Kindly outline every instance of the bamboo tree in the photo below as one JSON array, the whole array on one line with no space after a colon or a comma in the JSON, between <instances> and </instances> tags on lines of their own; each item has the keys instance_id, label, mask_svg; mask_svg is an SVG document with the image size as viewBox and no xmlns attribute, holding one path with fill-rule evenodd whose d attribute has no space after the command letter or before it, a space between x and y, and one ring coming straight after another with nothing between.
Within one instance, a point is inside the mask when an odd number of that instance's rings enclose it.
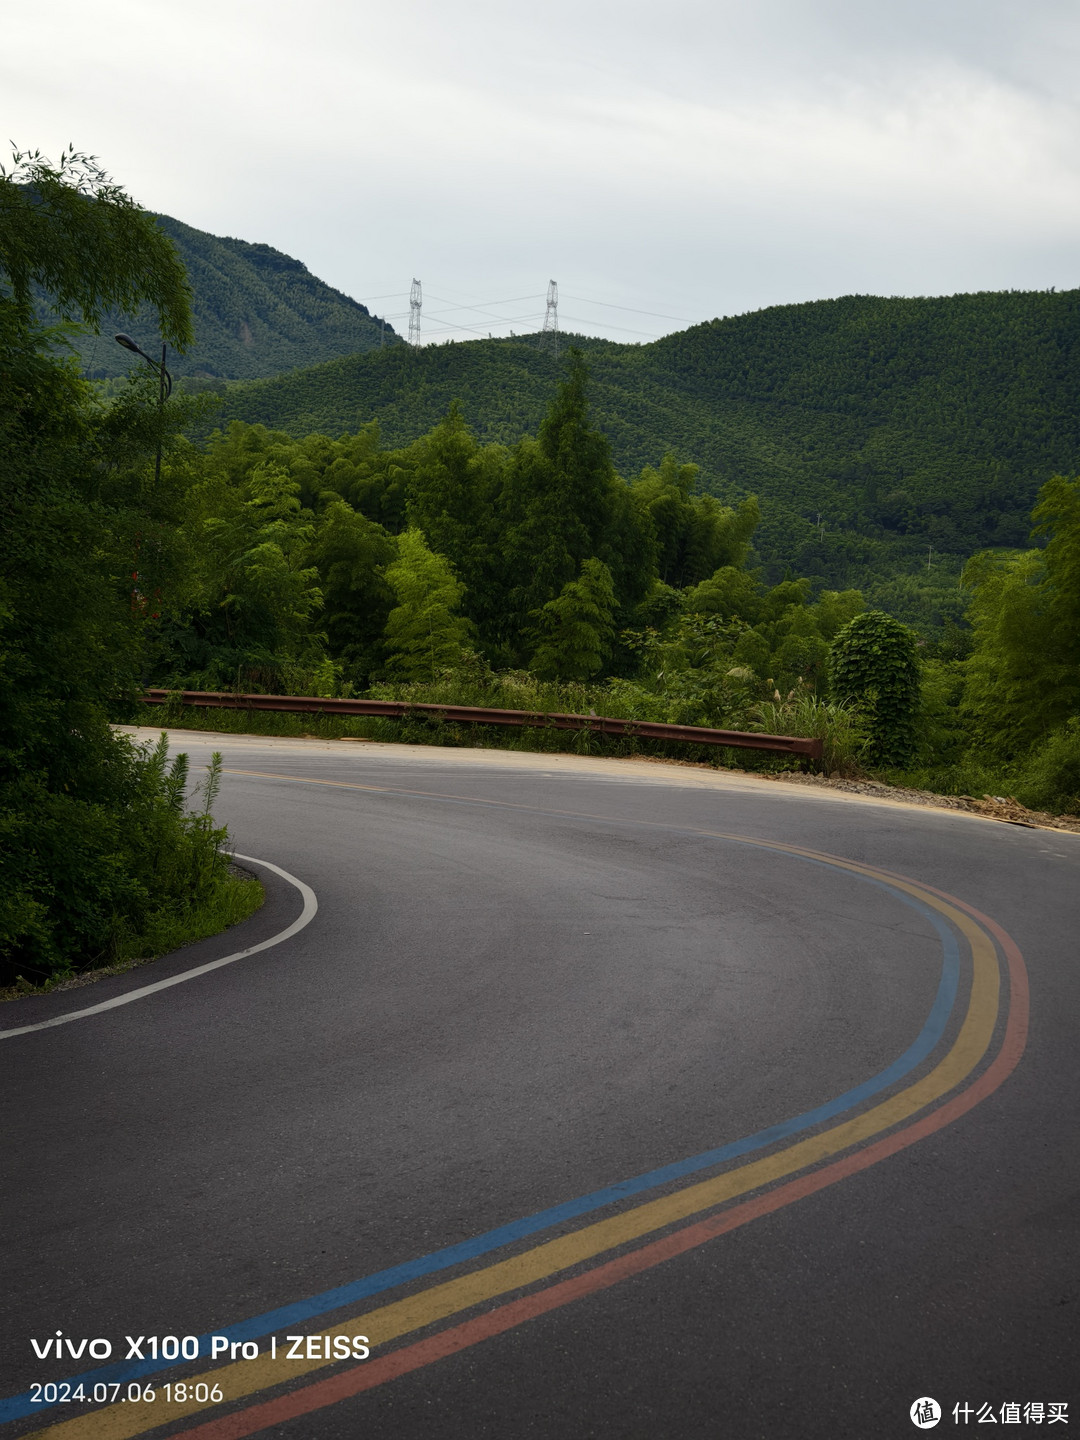
<instances>
[{"instance_id":1,"label":"bamboo tree","mask_svg":"<svg viewBox=\"0 0 1080 1440\"><path fill-rule=\"evenodd\" d=\"M386 570L386 579L398 602L388 617L385 633L388 675L393 679L434 681L440 671L461 663L469 633L468 621L459 613L465 589L454 575L448 560L430 551L421 532L413 527L398 538L398 559Z\"/></svg>"},{"instance_id":2,"label":"bamboo tree","mask_svg":"<svg viewBox=\"0 0 1080 1440\"><path fill-rule=\"evenodd\" d=\"M534 633L535 649L530 663L533 670L543 679L586 680L600 671L609 651L613 633L614 589L609 569L599 559L591 558L583 562L579 578L566 582L559 595L540 609Z\"/></svg>"}]
</instances>

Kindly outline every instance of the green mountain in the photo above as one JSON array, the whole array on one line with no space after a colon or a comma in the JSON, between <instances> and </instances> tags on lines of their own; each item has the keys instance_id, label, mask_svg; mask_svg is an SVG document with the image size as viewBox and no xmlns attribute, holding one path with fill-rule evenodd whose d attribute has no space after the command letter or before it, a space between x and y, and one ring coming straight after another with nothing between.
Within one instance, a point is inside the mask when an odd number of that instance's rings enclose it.
<instances>
[{"instance_id":1,"label":"green mountain","mask_svg":"<svg viewBox=\"0 0 1080 1440\"><path fill-rule=\"evenodd\" d=\"M666 451L700 466L703 487L728 500L756 492L764 503L757 553L774 572L785 567L840 585L926 571L955 590L961 560L979 548L1026 544L1029 514L1037 489L1051 474L1080 471L1080 291L969 294L943 298L891 299L858 296L775 308L702 325L644 346L581 340L590 365L593 413L624 476L658 463ZM557 367L534 339L473 341L415 350L405 346L341 359L270 380L229 387L216 423L238 419L301 436L316 431L338 436L377 418L384 444L405 445L431 428L456 398L481 439L509 443L536 430L552 392Z\"/></svg>"},{"instance_id":2,"label":"green mountain","mask_svg":"<svg viewBox=\"0 0 1080 1440\"><path fill-rule=\"evenodd\" d=\"M370 313L366 307L314 277L301 262L267 245L211 235L163 215L156 220L174 242L186 267L194 293L193 308L196 342L188 354L171 353L167 364L174 375L208 380L257 379L348 355L360 354L401 343L392 327ZM111 315L99 334L82 337L76 347L87 375L100 380L127 374L132 358L111 338L116 331L128 332L151 354L160 353L160 340L151 310L134 315Z\"/></svg>"}]
</instances>

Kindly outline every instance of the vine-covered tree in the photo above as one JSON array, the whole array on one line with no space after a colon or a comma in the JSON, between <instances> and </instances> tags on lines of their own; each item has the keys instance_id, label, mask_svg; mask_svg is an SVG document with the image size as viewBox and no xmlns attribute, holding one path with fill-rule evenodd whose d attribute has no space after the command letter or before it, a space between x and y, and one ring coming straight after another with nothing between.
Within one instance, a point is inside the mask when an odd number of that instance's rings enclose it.
<instances>
[{"instance_id":1,"label":"vine-covered tree","mask_svg":"<svg viewBox=\"0 0 1080 1440\"><path fill-rule=\"evenodd\" d=\"M879 611L868 611L855 616L834 638L830 654L831 689L834 699L864 714L868 727L868 759L878 766L900 766L912 758L916 743L915 725L920 703L920 681L914 634L897 620Z\"/></svg>"}]
</instances>

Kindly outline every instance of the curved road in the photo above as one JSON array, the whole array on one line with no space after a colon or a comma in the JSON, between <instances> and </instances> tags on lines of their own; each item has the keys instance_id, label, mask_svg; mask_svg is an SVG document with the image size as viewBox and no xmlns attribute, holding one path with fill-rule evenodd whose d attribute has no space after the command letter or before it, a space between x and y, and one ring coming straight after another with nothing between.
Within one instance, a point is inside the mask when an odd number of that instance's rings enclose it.
<instances>
[{"instance_id":1,"label":"curved road","mask_svg":"<svg viewBox=\"0 0 1080 1440\"><path fill-rule=\"evenodd\" d=\"M240 853L266 863L267 905L246 925L120 978L3 1008L0 1043L5 1137L2 1435L42 1434L76 1440L179 1434L222 1440L256 1433L298 1440L633 1437L885 1437L915 1434L911 1404L930 1396L941 1406L940 1434L984 1423L1080 1423L1080 1053L1077 1046L1080 837L671 765L376 745L176 734L197 767L218 747L227 767L219 809ZM198 1357L167 1359L168 1337L200 1337Z\"/></svg>"}]
</instances>

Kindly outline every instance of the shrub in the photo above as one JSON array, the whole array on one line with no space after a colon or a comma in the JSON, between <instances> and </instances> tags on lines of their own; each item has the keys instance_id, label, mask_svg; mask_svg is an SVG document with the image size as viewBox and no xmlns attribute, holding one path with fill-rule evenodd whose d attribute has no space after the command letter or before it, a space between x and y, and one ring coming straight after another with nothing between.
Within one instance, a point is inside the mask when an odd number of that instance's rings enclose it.
<instances>
[{"instance_id":1,"label":"shrub","mask_svg":"<svg viewBox=\"0 0 1080 1440\"><path fill-rule=\"evenodd\" d=\"M1074 717L1034 749L1023 764L1015 787L1017 798L1033 809L1066 814L1080 814L1080 717Z\"/></svg>"},{"instance_id":2,"label":"shrub","mask_svg":"<svg viewBox=\"0 0 1080 1440\"><path fill-rule=\"evenodd\" d=\"M220 776L220 756L215 756L194 811L186 809L187 756L178 754L169 764L165 735L152 751L106 732L97 753L96 774L85 766L73 794L51 789L33 774L4 788L0 824L0 985L21 978L37 985L79 970L116 963L153 949L158 953L191 937L203 910L221 910L229 886L225 828L215 826L211 812Z\"/></svg>"},{"instance_id":3,"label":"shrub","mask_svg":"<svg viewBox=\"0 0 1080 1440\"><path fill-rule=\"evenodd\" d=\"M920 704L920 680L913 632L881 611L870 611L857 615L836 636L830 651L830 680L833 701L858 711L865 719L868 731L866 758L876 766L901 766L912 757L916 747L916 720Z\"/></svg>"}]
</instances>

